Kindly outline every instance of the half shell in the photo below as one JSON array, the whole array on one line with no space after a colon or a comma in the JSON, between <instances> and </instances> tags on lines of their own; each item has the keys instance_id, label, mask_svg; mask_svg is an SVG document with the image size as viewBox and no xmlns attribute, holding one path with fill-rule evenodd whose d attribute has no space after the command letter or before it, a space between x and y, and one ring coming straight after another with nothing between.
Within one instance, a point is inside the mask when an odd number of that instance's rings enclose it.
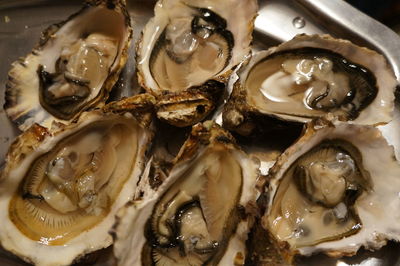
<instances>
[{"instance_id":1,"label":"half shell","mask_svg":"<svg viewBox=\"0 0 400 266\"><path fill-rule=\"evenodd\" d=\"M255 183L258 176L258 164L236 147L231 136L217 126L207 122L203 125L199 124L194 127L191 135L181 150L168 177L157 191L148 198L132 202L120 211L114 231L115 240L114 251L120 265L242 265L246 257L246 249L245 244L249 230L253 220L253 213L256 198L259 194L255 188Z\"/></svg>"},{"instance_id":2,"label":"half shell","mask_svg":"<svg viewBox=\"0 0 400 266\"><path fill-rule=\"evenodd\" d=\"M155 15L144 28L142 38L137 50L138 73L139 81L144 88L158 98L158 117L176 126L184 126L191 125L205 118L214 108L219 96L223 93L227 79L233 67L242 61L250 52L250 43L252 39L253 22L257 11L257 4L255 0L224 0L218 1L208 0L204 1L192 0L159 0L155 8Z\"/></svg>"},{"instance_id":3,"label":"half shell","mask_svg":"<svg viewBox=\"0 0 400 266\"><path fill-rule=\"evenodd\" d=\"M400 165L395 159L393 147L388 145L378 129L372 127L347 124L334 125L325 121L319 120L309 124L303 136L280 156L269 173L270 183L268 190L270 198L267 210L263 217L262 225L271 235L289 262L295 254L308 255L318 252L324 252L332 256L354 255L361 246L369 249L378 249L386 244L387 240L400 240L400 226L397 222L400 216L396 210L400 207Z\"/></svg>"},{"instance_id":4,"label":"half shell","mask_svg":"<svg viewBox=\"0 0 400 266\"><path fill-rule=\"evenodd\" d=\"M254 54L247 64L239 71L239 79L233 86L233 92L223 114L224 126L242 132L247 132L249 128L256 126L253 120L256 115L264 115L287 121L304 123L316 118L328 115L353 124L374 125L388 123L392 118L392 113L394 106L394 91L397 83L393 72L382 55L363 47L358 46L346 40L335 39L327 35L298 35L293 39L269 50Z\"/></svg>"},{"instance_id":5,"label":"half shell","mask_svg":"<svg viewBox=\"0 0 400 266\"><path fill-rule=\"evenodd\" d=\"M126 9L124 1L91 0L86 2L84 8L69 17L66 21L52 25L43 32L39 44L25 57L13 63L6 86L5 103L4 108L7 114L18 126L21 130L25 130L35 123L49 128L53 120L65 123L77 117L83 111L89 108L103 105L107 99L110 91L117 80L122 69L127 59L127 50L130 43L132 32L129 15Z\"/></svg>"},{"instance_id":6,"label":"half shell","mask_svg":"<svg viewBox=\"0 0 400 266\"><path fill-rule=\"evenodd\" d=\"M144 113L136 118L128 111L123 114L105 113L101 110L82 113L80 119L67 126L61 125L51 131L36 124L17 138L10 148L6 160L7 164L0 178L0 217L2 224L0 231L0 242L3 247L28 262L40 265L68 265L81 256L106 247L113 243L108 231L115 222L115 212L133 197L146 160L145 154L153 134L149 128L149 116Z\"/></svg>"}]
</instances>

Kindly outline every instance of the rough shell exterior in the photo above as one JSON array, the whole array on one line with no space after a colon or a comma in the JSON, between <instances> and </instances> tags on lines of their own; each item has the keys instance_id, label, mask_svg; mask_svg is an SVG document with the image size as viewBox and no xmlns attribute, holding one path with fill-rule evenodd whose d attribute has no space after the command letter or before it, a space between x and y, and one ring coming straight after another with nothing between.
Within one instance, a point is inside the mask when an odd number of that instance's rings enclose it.
<instances>
[{"instance_id":1,"label":"rough shell exterior","mask_svg":"<svg viewBox=\"0 0 400 266\"><path fill-rule=\"evenodd\" d=\"M88 0L80 11L72 15L65 21L49 26L42 34L39 42L29 55L14 62L11 69L8 74L8 80L6 84L4 108L7 114L18 126L23 131L27 129L36 122L45 127L50 128L53 121L69 122L65 120L58 119L43 108L40 103L39 96L39 89L38 66L47 60L42 59L47 56L56 57L48 53L46 49L51 46L58 31L70 22L80 16L84 15L94 8L104 7L110 10L113 10L124 17L124 38L119 48L118 57L110 69L99 94L82 108L76 115L68 120L70 121L79 116L80 113L86 109L90 108L103 106L108 97L109 93L119 77L119 75L127 60L129 47L132 36L132 31L130 17L125 5L125 1L119 0Z\"/></svg>"},{"instance_id":2,"label":"rough shell exterior","mask_svg":"<svg viewBox=\"0 0 400 266\"><path fill-rule=\"evenodd\" d=\"M111 245L113 241L108 232L115 221L115 214L119 208L125 205L127 201L133 198L139 177L143 170L146 159L145 155L153 134L151 130L151 116L146 113L152 106L150 101L136 108L131 105L123 113L120 105L117 109L111 108L114 103L110 106L106 106L107 112L101 109L82 113L80 119L68 125L60 124L54 125L53 131L35 124L16 139L11 146L7 155L5 168L0 177L0 203L2 226L0 232L0 240L2 247L18 256L27 262L39 265L69 265L83 256ZM126 119L142 128L138 142L137 158L130 174L122 189L110 208L109 212L105 218L93 227L73 238L63 245L50 245L32 240L24 235L9 218L9 203L11 197L19 187L22 179L30 167L31 163L39 156L51 150L58 142L95 122L114 123L119 119Z\"/></svg>"},{"instance_id":3,"label":"rough shell exterior","mask_svg":"<svg viewBox=\"0 0 400 266\"><path fill-rule=\"evenodd\" d=\"M194 86L182 92L174 92L166 90L160 87L152 76L149 65L150 56L157 40L169 22L168 16L168 12L175 12L173 16L179 16L181 12L176 8L180 3L180 1L174 0L159 0L155 7L155 16L148 22L143 31L141 39L137 47L138 76L139 82L146 90L156 96L158 100L157 109L157 114L160 119L178 127L182 127L192 125L204 119L215 107L219 98L223 92L233 67L237 65L249 55L255 18L257 10L257 3L253 0L239 1L235 0L219 1L199 1L195 0L185 1L185 4L189 7L208 8L219 15L227 21L227 29L234 35L234 46L231 59L224 69L203 84L194 84Z\"/></svg>"},{"instance_id":4,"label":"rough shell exterior","mask_svg":"<svg viewBox=\"0 0 400 266\"><path fill-rule=\"evenodd\" d=\"M176 182L180 176L188 170L194 160L200 156L206 150L212 148L213 144L218 143L225 145L229 149L236 149L233 138L219 127L208 122L202 124L198 124L194 126L190 136L175 159L174 166L167 179L157 190L147 194L147 197L138 199L129 203L118 212L116 224L111 232L115 239L114 248L114 253L118 261L118 265L141 265L142 257L142 249L147 240L144 232L149 218L152 214L155 205L164 192ZM243 154L239 149L234 152L236 158L240 158L243 168L243 182L242 195L240 199L240 204L244 209L244 215L237 227L235 233L230 239L224 255L218 265L242 265L247 255L245 243L247 239L249 230L254 221L254 216L257 209L255 203L258 193L255 188L256 179L258 175L258 164Z\"/></svg>"},{"instance_id":5,"label":"rough shell exterior","mask_svg":"<svg viewBox=\"0 0 400 266\"><path fill-rule=\"evenodd\" d=\"M339 239L321 243L314 246L302 247L298 249L292 249L288 243L279 241L270 233L270 238L280 250L283 257L291 263L295 254L307 255L322 252L334 257L353 255L362 247L373 250L379 249L386 244L388 240L400 241L400 226L396 221L400 218L396 211L400 206L399 192L400 184L400 165L395 159L393 147L389 145L379 130L373 127L341 123L333 124L325 120L317 120L308 124L304 133L297 142L288 148L277 160L275 164L270 170L268 176L270 182L267 191L269 198L268 208L263 217L262 225L268 232L268 224L267 220L275 194L285 172L294 161L323 140L328 139L343 139L351 143L361 152L363 166L370 174L373 187L370 192L363 192L354 205L362 224L361 230L353 235Z\"/></svg>"},{"instance_id":6,"label":"rough shell exterior","mask_svg":"<svg viewBox=\"0 0 400 266\"><path fill-rule=\"evenodd\" d=\"M252 58L245 63L238 73L239 79L231 86L232 93L230 98L225 107L223 116L224 120L224 126L245 135L257 126L256 116L268 116L285 121L306 123L312 120L308 118L284 115L273 113L266 113L249 104L247 100L248 95L243 85L252 67L264 58L277 52L306 47L320 48L330 50L341 55L351 61L367 68L375 75L377 81L378 93L375 99L368 107L361 111L361 114L354 120L348 122L352 124L371 125L385 124L391 121L394 107L394 93L397 83L393 71L389 66L385 58L381 55L367 48L358 46L346 40L333 38L329 35L308 35L302 34L296 36L291 40L273 48L253 54Z\"/></svg>"}]
</instances>

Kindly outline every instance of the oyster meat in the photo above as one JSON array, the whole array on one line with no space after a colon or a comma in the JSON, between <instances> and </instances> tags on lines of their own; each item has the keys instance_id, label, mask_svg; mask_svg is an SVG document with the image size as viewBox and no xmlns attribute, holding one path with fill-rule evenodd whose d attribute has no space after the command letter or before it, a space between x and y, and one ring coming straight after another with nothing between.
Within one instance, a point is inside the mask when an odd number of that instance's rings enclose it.
<instances>
[{"instance_id":1,"label":"oyster meat","mask_svg":"<svg viewBox=\"0 0 400 266\"><path fill-rule=\"evenodd\" d=\"M224 126L239 131L245 132L252 114L258 114L270 116L283 120L305 123L328 114L337 118L341 121L358 124L373 125L388 123L392 118L392 113L394 106L394 91L397 83L393 71L389 67L383 56L369 49L357 46L348 41L335 39L327 35L298 35L293 39L269 50L256 53L240 71L238 81L234 83L231 98L224 111Z\"/></svg>"},{"instance_id":2,"label":"oyster meat","mask_svg":"<svg viewBox=\"0 0 400 266\"><path fill-rule=\"evenodd\" d=\"M245 243L252 220L252 209L259 194L254 186L258 175L258 163L250 158L236 147L231 136L215 124L206 122L194 126L191 135L182 148L168 177L155 193L148 198L139 199L130 203L118 213L118 219L113 232L115 237L114 252L120 265L243 265L246 255Z\"/></svg>"},{"instance_id":3,"label":"oyster meat","mask_svg":"<svg viewBox=\"0 0 400 266\"><path fill-rule=\"evenodd\" d=\"M400 166L394 156L394 150L382 136L379 130L373 127L339 123L335 125L326 121L318 120L309 124L304 135L281 155L269 172L270 183L268 191L270 200L262 221L263 226L277 243L285 257L290 261L295 254L308 255L317 252L324 252L331 256L354 255L361 246L369 249L377 249L385 245L387 240L400 240L400 226L398 222L399 216L397 210L400 206Z\"/></svg>"},{"instance_id":4,"label":"oyster meat","mask_svg":"<svg viewBox=\"0 0 400 266\"><path fill-rule=\"evenodd\" d=\"M1 246L30 263L41 265L68 265L78 258L86 254L106 247L112 244L112 239L108 232L114 222L117 210L133 197L137 183L144 167L146 152L153 134L149 127L149 116L145 113L135 118L131 113L117 114L97 110L89 112L83 112L79 120L67 126L62 125L51 131L38 125L33 126L17 138L10 148L6 159L7 163L0 179L0 217L2 224L0 231Z\"/></svg>"},{"instance_id":5,"label":"oyster meat","mask_svg":"<svg viewBox=\"0 0 400 266\"><path fill-rule=\"evenodd\" d=\"M257 2L253 0L228 0L218 1L208 0L204 1L194 0L160 0L155 6L155 15L144 28L142 38L137 50L138 74L141 85L149 92L158 97L158 117L176 126L184 126L191 125L203 119L214 109L217 99L224 92L226 79L230 74L232 68L243 60L250 52L250 46L253 23L257 10Z\"/></svg>"},{"instance_id":6,"label":"oyster meat","mask_svg":"<svg viewBox=\"0 0 400 266\"><path fill-rule=\"evenodd\" d=\"M132 33L129 14L127 12L124 1L91 0L86 2L85 7L77 13L69 17L66 21L52 25L43 32L39 43L29 55L13 63L6 86L5 103L4 108L7 114L18 126L21 130L25 130L35 123L49 128L53 120L66 122L76 118L83 110L104 104L110 91L117 80L120 72L125 64Z\"/></svg>"}]
</instances>

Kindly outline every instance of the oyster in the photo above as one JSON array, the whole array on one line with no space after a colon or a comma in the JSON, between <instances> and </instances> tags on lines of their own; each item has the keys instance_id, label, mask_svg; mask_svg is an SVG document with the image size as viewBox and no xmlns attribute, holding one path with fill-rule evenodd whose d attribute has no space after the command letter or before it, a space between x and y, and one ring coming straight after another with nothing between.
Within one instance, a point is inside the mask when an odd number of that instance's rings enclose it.
<instances>
[{"instance_id":1,"label":"oyster","mask_svg":"<svg viewBox=\"0 0 400 266\"><path fill-rule=\"evenodd\" d=\"M62 125L51 131L36 124L17 138L10 148L6 159L7 163L0 179L0 217L2 224L0 231L0 242L3 247L28 262L40 265L68 265L81 256L106 247L112 244L112 237L107 233L114 223L116 211L134 196L137 183L144 167L146 152L153 134L149 127L149 116L137 109L135 118L131 113L119 114L97 110L82 113L79 120L66 126Z\"/></svg>"},{"instance_id":2,"label":"oyster","mask_svg":"<svg viewBox=\"0 0 400 266\"><path fill-rule=\"evenodd\" d=\"M250 158L236 147L231 136L215 124L207 123L194 125L191 135L182 148L168 177L155 193L151 194L150 198L139 199L130 203L118 213L118 219L113 232L115 237L114 252L120 265L240 265L244 264L246 253L245 243L249 227L252 222L252 211L255 207L255 201L258 194L255 185L258 174L258 163Z\"/></svg>"},{"instance_id":3,"label":"oyster","mask_svg":"<svg viewBox=\"0 0 400 266\"><path fill-rule=\"evenodd\" d=\"M129 14L128 14L123 0L113 1L99 0L86 1L85 7L77 13L69 17L66 21L52 25L43 32L39 44L25 57L13 63L6 86L5 103L4 108L7 114L18 126L21 130L25 130L35 123L49 128L53 120L66 122L76 118L83 110L104 104L110 91L117 80L120 72L125 64L132 33Z\"/></svg>"},{"instance_id":4,"label":"oyster","mask_svg":"<svg viewBox=\"0 0 400 266\"><path fill-rule=\"evenodd\" d=\"M325 121L320 120L311 123L301 138L281 155L269 173L270 183L268 208L262 219L262 225L268 231L287 260L291 261L295 254L308 255L317 252L324 252L331 256L354 255L361 246L369 249L377 249L385 245L387 240L400 240L400 225L398 221L400 217L397 211L400 206L400 166L395 158L393 149L382 136L380 131L373 127L340 123L334 125Z\"/></svg>"},{"instance_id":5,"label":"oyster","mask_svg":"<svg viewBox=\"0 0 400 266\"><path fill-rule=\"evenodd\" d=\"M223 93L227 79L233 67L243 60L250 52L250 44L252 37L253 22L257 11L257 0L228 0L218 1L208 0L204 1L194 0L160 0L155 6L155 15L144 28L142 38L137 50L138 75L141 85L149 92L158 97L158 117L176 126L184 126L191 125L205 118L214 108L219 96Z\"/></svg>"},{"instance_id":6,"label":"oyster","mask_svg":"<svg viewBox=\"0 0 400 266\"><path fill-rule=\"evenodd\" d=\"M298 35L293 39L274 48L254 54L248 64L240 70L239 79L233 86L233 92L223 114L224 124L227 128L243 132L249 132L254 125L251 121L253 113L270 116L283 120L305 123L328 114L337 118L341 121L357 124L374 125L388 123L391 119L394 106L394 91L397 83L394 75L383 56L369 49L357 46L348 41L335 39L327 35Z\"/></svg>"}]
</instances>

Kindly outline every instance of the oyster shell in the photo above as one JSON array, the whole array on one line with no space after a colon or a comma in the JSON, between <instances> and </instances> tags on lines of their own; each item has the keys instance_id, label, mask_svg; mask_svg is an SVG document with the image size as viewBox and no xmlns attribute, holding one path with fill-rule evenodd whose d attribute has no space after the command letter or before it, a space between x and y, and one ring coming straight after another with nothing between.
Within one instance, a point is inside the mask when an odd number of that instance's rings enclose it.
<instances>
[{"instance_id":1,"label":"oyster shell","mask_svg":"<svg viewBox=\"0 0 400 266\"><path fill-rule=\"evenodd\" d=\"M259 193L255 190L255 183L258 176L258 164L235 146L232 137L226 132L216 125L207 122L203 125L199 124L194 126L191 135L182 148L168 177L157 191L147 198L137 200L130 203L118 213L118 219L113 232L115 237L114 252L120 265L240 265L244 264L246 253L245 243L250 226L253 220L251 210L255 208L255 200Z\"/></svg>"},{"instance_id":2,"label":"oyster shell","mask_svg":"<svg viewBox=\"0 0 400 266\"><path fill-rule=\"evenodd\" d=\"M356 124L373 125L388 123L392 118L392 113L394 106L394 91L397 83L394 75L383 56L369 49L357 46L346 40L335 39L327 35L298 35L293 39L274 48L254 54L249 63L240 70L239 79L233 86L233 92L223 114L224 126L231 129L243 132L249 132L255 123L251 121L253 114L265 115L288 121L304 123L329 114L341 120Z\"/></svg>"},{"instance_id":3,"label":"oyster shell","mask_svg":"<svg viewBox=\"0 0 400 266\"><path fill-rule=\"evenodd\" d=\"M129 111L136 112L137 119L131 113L117 114L97 110L82 113L79 120L66 126L60 125L51 131L36 124L18 137L11 147L7 155L5 168L0 178L0 217L2 224L0 231L0 242L3 247L28 262L40 265L68 265L81 256L106 247L112 244L112 239L108 232L114 223L117 210L132 199L145 163L145 154L153 134L149 127L149 116L138 109Z\"/></svg>"},{"instance_id":4,"label":"oyster shell","mask_svg":"<svg viewBox=\"0 0 400 266\"><path fill-rule=\"evenodd\" d=\"M302 137L281 155L269 173L270 183L268 191L270 197L267 210L262 219L262 224L277 244L286 259L292 261L294 254L309 255L316 252L324 252L332 256L354 255L361 246L370 249L379 249L389 240L400 241L400 226L397 221L400 217L396 210L400 207L400 166L395 158L393 149L382 136L380 131L373 127L340 123L334 125L325 121L319 120L310 124Z\"/></svg>"},{"instance_id":5,"label":"oyster shell","mask_svg":"<svg viewBox=\"0 0 400 266\"><path fill-rule=\"evenodd\" d=\"M43 32L39 44L25 57L13 63L6 86L5 101L4 108L7 114L18 126L21 130L25 130L35 123L49 128L53 120L66 122L76 118L82 111L91 107L103 105L110 91L117 80L120 72L125 64L132 33L129 14L127 12L124 1L91 0L86 2L85 7L78 12L69 17L66 21L52 25Z\"/></svg>"},{"instance_id":6,"label":"oyster shell","mask_svg":"<svg viewBox=\"0 0 400 266\"><path fill-rule=\"evenodd\" d=\"M158 97L158 117L176 126L184 126L191 125L205 118L214 108L219 96L223 93L227 79L233 67L243 60L250 52L250 44L252 37L253 22L257 11L257 2L253 0L228 0L218 1L208 0L204 1L194 0L160 0L155 6L155 15L144 28L142 38L137 50L138 75L141 85L149 92Z\"/></svg>"}]
</instances>

